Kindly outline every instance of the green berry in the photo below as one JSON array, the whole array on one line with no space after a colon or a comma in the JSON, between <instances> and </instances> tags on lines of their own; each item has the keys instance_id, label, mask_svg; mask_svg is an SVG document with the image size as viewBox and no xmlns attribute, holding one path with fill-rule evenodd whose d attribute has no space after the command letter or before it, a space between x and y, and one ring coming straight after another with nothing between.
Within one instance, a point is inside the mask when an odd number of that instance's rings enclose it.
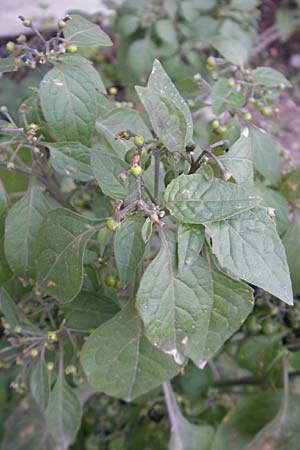
<instances>
[{"instance_id":1,"label":"green berry","mask_svg":"<svg viewBox=\"0 0 300 450\"><path fill-rule=\"evenodd\" d=\"M220 124L218 120L216 119L212 121L211 125L214 130L218 129L220 126Z\"/></svg>"},{"instance_id":2,"label":"green berry","mask_svg":"<svg viewBox=\"0 0 300 450\"><path fill-rule=\"evenodd\" d=\"M248 100L249 103L251 104L255 104L256 102L255 98L254 97L250 97Z\"/></svg>"},{"instance_id":3,"label":"green berry","mask_svg":"<svg viewBox=\"0 0 300 450\"><path fill-rule=\"evenodd\" d=\"M54 331L48 331L47 335L49 343L50 342L56 342L58 341L58 337L56 332Z\"/></svg>"},{"instance_id":4,"label":"green berry","mask_svg":"<svg viewBox=\"0 0 300 450\"><path fill-rule=\"evenodd\" d=\"M132 160L138 153L138 149L135 147L133 147L127 151L125 155L125 160L128 164L132 164Z\"/></svg>"},{"instance_id":5,"label":"green berry","mask_svg":"<svg viewBox=\"0 0 300 450\"><path fill-rule=\"evenodd\" d=\"M38 356L39 352L36 348L32 348L34 349L31 349L30 354L30 356L34 357L34 358Z\"/></svg>"},{"instance_id":6,"label":"green berry","mask_svg":"<svg viewBox=\"0 0 300 450\"><path fill-rule=\"evenodd\" d=\"M263 116L268 116L272 115L273 111L273 109L272 108L268 106L264 106L260 111Z\"/></svg>"},{"instance_id":7,"label":"green berry","mask_svg":"<svg viewBox=\"0 0 300 450\"><path fill-rule=\"evenodd\" d=\"M31 27L32 23L32 21L28 18L24 18L23 21L23 25L26 27Z\"/></svg>"},{"instance_id":8,"label":"green berry","mask_svg":"<svg viewBox=\"0 0 300 450\"><path fill-rule=\"evenodd\" d=\"M59 29L63 29L66 25L67 24L63 19L59 19L57 24Z\"/></svg>"},{"instance_id":9,"label":"green berry","mask_svg":"<svg viewBox=\"0 0 300 450\"><path fill-rule=\"evenodd\" d=\"M142 147L144 145L145 141L145 140L144 136L138 135L136 136L135 136L133 140L134 144L138 147Z\"/></svg>"},{"instance_id":10,"label":"green berry","mask_svg":"<svg viewBox=\"0 0 300 450\"><path fill-rule=\"evenodd\" d=\"M15 44L11 41L9 41L6 45L6 49L8 53L9 51L9 53L13 51L15 47Z\"/></svg>"},{"instance_id":11,"label":"green berry","mask_svg":"<svg viewBox=\"0 0 300 450\"><path fill-rule=\"evenodd\" d=\"M52 371L54 367L54 363L52 362L48 362L47 365L47 369L50 371Z\"/></svg>"},{"instance_id":12,"label":"green berry","mask_svg":"<svg viewBox=\"0 0 300 450\"><path fill-rule=\"evenodd\" d=\"M136 164L135 164L131 166L130 171L130 172L133 176L138 177L142 175L143 171L142 167L140 165Z\"/></svg>"},{"instance_id":13,"label":"green berry","mask_svg":"<svg viewBox=\"0 0 300 450\"><path fill-rule=\"evenodd\" d=\"M209 56L206 61L207 65L211 67L215 67L216 63L216 61L214 57L213 56Z\"/></svg>"},{"instance_id":14,"label":"green berry","mask_svg":"<svg viewBox=\"0 0 300 450\"><path fill-rule=\"evenodd\" d=\"M118 93L118 89L116 87L112 87L108 89L108 93L111 95L116 95Z\"/></svg>"},{"instance_id":15,"label":"green berry","mask_svg":"<svg viewBox=\"0 0 300 450\"><path fill-rule=\"evenodd\" d=\"M106 277L104 281L106 285L107 286L113 288L115 287L117 282L116 281L115 277L111 275L110 275Z\"/></svg>"},{"instance_id":16,"label":"green berry","mask_svg":"<svg viewBox=\"0 0 300 450\"><path fill-rule=\"evenodd\" d=\"M257 320L255 316L251 315L246 321L246 325L247 329L250 334L255 334L259 333L261 329L261 325L257 322Z\"/></svg>"},{"instance_id":17,"label":"green berry","mask_svg":"<svg viewBox=\"0 0 300 450\"><path fill-rule=\"evenodd\" d=\"M148 150L145 148L143 148L141 152L141 158L144 158L148 156Z\"/></svg>"},{"instance_id":18,"label":"green berry","mask_svg":"<svg viewBox=\"0 0 300 450\"><path fill-rule=\"evenodd\" d=\"M114 219L110 218L111 219L107 219L106 223L106 227L110 230L112 231L116 231L116 230L120 224L119 222Z\"/></svg>"},{"instance_id":19,"label":"green berry","mask_svg":"<svg viewBox=\"0 0 300 450\"><path fill-rule=\"evenodd\" d=\"M250 112L246 112L243 116L243 120L246 121L251 121L252 119L252 114Z\"/></svg>"},{"instance_id":20,"label":"green berry","mask_svg":"<svg viewBox=\"0 0 300 450\"><path fill-rule=\"evenodd\" d=\"M232 88L236 85L235 84L234 79L231 78L227 80L227 87Z\"/></svg>"},{"instance_id":21,"label":"green berry","mask_svg":"<svg viewBox=\"0 0 300 450\"><path fill-rule=\"evenodd\" d=\"M69 45L67 48L67 52L72 53L76 53L78 49L77 45L73 44Z\"/></svg>"},{"instance_id":22,"label":"green berry","mask_svg":"<svg viewBox=\"0 0 300 450\"><path fill-rule=\"evenodd\" d=\"M271 335L277 332L278 330L278 324L276 323L271 319L265 319L262 323L262 330L263 334L267 335Z\"/></svg>"}]
</instances>

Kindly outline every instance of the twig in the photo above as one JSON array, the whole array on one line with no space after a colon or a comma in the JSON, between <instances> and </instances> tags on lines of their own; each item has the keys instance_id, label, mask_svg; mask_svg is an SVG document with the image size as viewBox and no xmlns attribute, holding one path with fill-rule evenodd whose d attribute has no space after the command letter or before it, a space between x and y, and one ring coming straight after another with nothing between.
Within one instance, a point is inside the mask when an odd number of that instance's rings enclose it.
<instances>
[{"instance_id":1,"label":"twig","mask_svg":"<svg viewBox=\"0 0 300 450\"><path fill-rule=\"evenodd\" d=\"M160 156L158 152L157 151L155 152L154 153L155 166L154 169L154 196L155 202L158 202L159 190L160 165Z\"/></svg>"},{"instance_id":2,"label":"twig","mask_svg":"<svg viewBox=\"0 0 300 450\"><path fill-rule=\"evenodd\" d=\"M266 384L266 380L265 377L253 376L248 376L250 377L236 378L216 381L213 383L213 387L220 388L225 388L237 386L252 385L262 385ZM300 370L296 370L296 371L289 372L288 376L290 379L295 378L300 376Z\"/></svg>"},{"instance_id":3,"label":"twig","mask_svg":"<svg viewBox=\"0 0 300 450\"><path fill-rule=\"evenodd\" d=\"M24 168L26 167L15 166L14 163L0 163L0 167L2 167L8 170L10 170L24 174L29 176L32 175L32 171L29 169Z\"/></svg>"}]
</instances>

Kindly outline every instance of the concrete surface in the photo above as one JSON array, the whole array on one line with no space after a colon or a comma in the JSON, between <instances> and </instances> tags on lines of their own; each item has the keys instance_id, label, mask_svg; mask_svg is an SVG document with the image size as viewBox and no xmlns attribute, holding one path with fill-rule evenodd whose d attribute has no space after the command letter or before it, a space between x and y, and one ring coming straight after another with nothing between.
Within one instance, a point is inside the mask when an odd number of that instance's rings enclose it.
<instances>
[{"instance_id":1,"label":"concrete surface","mask_svg":"<svg viewBox=\"0 0 300 450\"><path fill-rule=\"evenodd\" d=\"M0 0L0 37L7 37L17 35L26 31L18 17L20 15L35 19L37 24L42 27L46 20L51 19L56 22L57 19L63 16L70 10L81 10L86 13L95 13L99 12L108 13L109 11L102 0Z\"/></svg>"}]
</instances>

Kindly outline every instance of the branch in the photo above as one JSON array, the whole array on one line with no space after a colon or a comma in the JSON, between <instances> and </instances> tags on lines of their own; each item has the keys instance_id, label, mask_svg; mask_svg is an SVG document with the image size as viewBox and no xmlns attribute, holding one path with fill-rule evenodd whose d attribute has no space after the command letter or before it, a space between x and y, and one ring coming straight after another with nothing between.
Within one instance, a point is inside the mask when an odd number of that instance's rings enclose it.
<instances>
[{"instance_id":1,"label":"branch","mask_svg":"<svg viewBox=\"0 0 300 450\"><path fill-rule=\"evenodd\" d=\"M247 376L249 377L238 378L216 381L213 383L213 387L220 388L226 388L235 386L254 385L262 385L266 383L266 381L264 377L254 376ZM296 371L289 372L288 376L289 376L290 379L300 376L300 370L296 370Z\"/></svg>"}]
</instances>

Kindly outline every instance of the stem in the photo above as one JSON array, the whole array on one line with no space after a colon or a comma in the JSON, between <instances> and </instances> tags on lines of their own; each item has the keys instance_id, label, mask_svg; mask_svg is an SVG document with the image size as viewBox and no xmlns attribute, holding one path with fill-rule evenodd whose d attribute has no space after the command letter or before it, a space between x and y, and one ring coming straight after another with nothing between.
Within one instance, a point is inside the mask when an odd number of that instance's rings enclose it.
<instances>
[{"instance_id":1,"label":"stem","mask_svg":"<svg viewBox=\"0 0 300 450\"><path fill-rule=\"evenodd\" d=\"M155 152L154 154L155 164L154 183L154 198L156 203L158 202L159 190L159 179L160 173L159 175L160 169L160 156L158 152Z\"/></svg>"},{"instance_id":2,"label":"stem","mask_svg":"<svg viewBox=\"0 0 300 450\"><path fill-rule=\"evenodd\" d=\"M162 384L166 405L171 425L172 431L175 435L179 436L180 433L178 427L178 422L176 418L176 412L174 406L174 402L177 407L177 405L173 391L170 382L166 382Z\"/></svg>"},{"instance_id":3,"label":"stem","mask_svg":"<svg viewBox=\"0 0 300 450\"><path fill-rule=\"evenodd\" d=\"M19 166L15 166L13 162L12 164L11 162L12 166L9 166L9 163L0 163L0 167L2 167L8 170L10 170L24 174L29 176L32 175L32 171L29 169L24 168Z\"/></svg>"},{"instance_id":4,"label":"stem","mask_svg":"<svg viewBox=\"0 0 300 450\"><path fill-rule=\"evenodd\" d=\"M248 376L250 377L236 378L225 380L216 381L213 383L213 387L220 388L224 388L236 386L253 385L261 385L265 384L266 381L264 377L252 376ZM296 370L288 373L288 378L291 379L295 378L300 376L300 370Z\"/></svg>"}]
</instances>

